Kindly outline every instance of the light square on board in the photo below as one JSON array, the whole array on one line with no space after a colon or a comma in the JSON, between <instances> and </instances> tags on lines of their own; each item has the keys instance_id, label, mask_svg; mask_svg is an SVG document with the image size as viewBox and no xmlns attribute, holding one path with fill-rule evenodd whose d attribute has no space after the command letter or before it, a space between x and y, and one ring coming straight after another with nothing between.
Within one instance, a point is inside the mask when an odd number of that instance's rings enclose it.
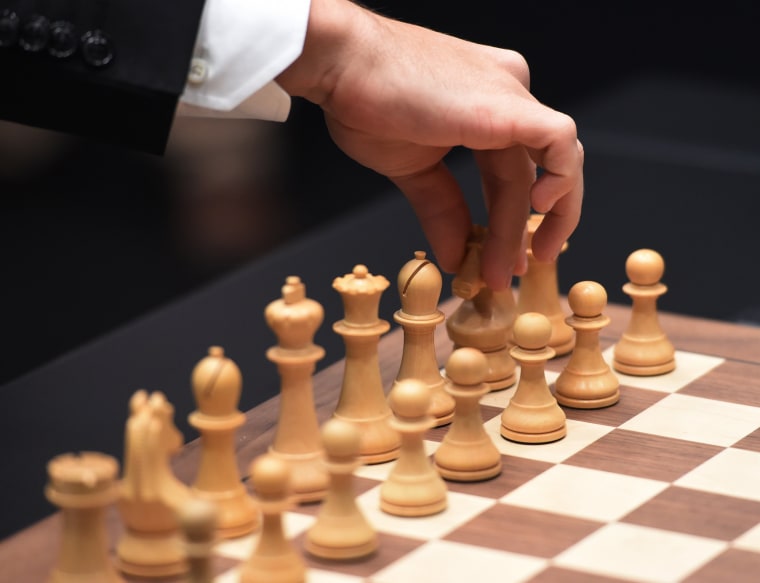
<instances>
[{"instance_id":1,"label":"light square on board","mask_svg":"<svg viewBox=\"0 0 760 583\"><path fill-rule=\"evenodd\" d=\"M675 482L679 486L751 500L760 501L760 453L734 448L728 448L705 462Z\"/></svg>"},{"instance_id":2,"label":"light square on board","mask_svg":"<svg viewBox=\"0 0 760 583\"><path fill-rule=\"evenodd\" d=\"M425 540L432 538L441 538L489 507L495 504L496 500L451 491L447 492L448 505L445 510L434 515L417 517L402 517L389 514L380 509L380 494L381 484L367 492L357 498L357 503L367 519L375 528L379 532L418 539Z\"/></svg>"},{"instance_id":3,"label":"light square on board","mask_svg":"<svg viewBox=\"0 0 760 583\"><path fill-rule=\"evenodd\" d=\"M678 581L710 561L728 547L727 542L629 524L612 523L603 527L555 558L554 564L562 567L635 581L644 581L652 583L670 583Z\"/></svg>"},{"instance_id":4,"label":"light square on board","mask_svg":"<svg viewBox=\"0 0 760 583\"><path fill-rule=\"evenodd\" d=\"M647 376L638 376L628 375L615 371L622 385L670 393L676 392L724 362L723 358L683 351L675 351L676 368L671 372L663 375ZM614 345L603 352L603 359L612 367L614 351Z\"/></svg>"},{"instance_id":5,"label":"light square on board","mask_svg":"<svg viewBox=\"0 0 760 583\"><path fill-rule=\"evenodd\" d=\"M516 583L524 581L545 568L547 561L543 559L505 552L447 541L431 541L377 573L372 579L372 583L454 583L499 581L499 583Z\"/></svg>"},{"instance_id":6,"label":"light square on board","mask_svg":"<svg viewBox=\"0 0 760 583\"><path fill-rule=\"evenodd\" d=\"M658 481L561 464L553 467L502 498L499 502L589 520L604 522L618 519L652 498L668 487L667 483Z\"/></svg>"},{"instance_id":7,"label":"light square on board","mask_svg":"<svg viewBox=\"0 0 760 583\"><path fill-rule=\"evenodd\" d=\"M730 446L760 427L760 408L680 394L670 394L621 426L625 429L724 447Z\"/></svg>"},{"instance_id":8,"label":"light square on board","mask_svg":"<svg viewBox=\"0 0 760 583\"><path fill-rule=\"evenodd\" d=\"M609 426L586 423L567 419L567 435L563 438L554 442L545 444L521 444L503 438L500 433L501 421L500 416L496 416L484 424L484 428L502 455L523 457L531 459L553 463L560 463L611 431L613 428Z\"/></svg>"}]
</instances>

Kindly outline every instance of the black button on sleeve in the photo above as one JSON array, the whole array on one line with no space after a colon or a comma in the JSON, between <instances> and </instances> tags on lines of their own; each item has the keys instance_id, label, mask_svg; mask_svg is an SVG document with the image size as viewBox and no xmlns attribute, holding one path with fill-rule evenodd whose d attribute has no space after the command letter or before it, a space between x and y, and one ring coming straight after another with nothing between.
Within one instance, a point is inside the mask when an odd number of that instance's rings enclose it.
<instances>
[{"instance_id":1,"label":"black button on sleeve","mask_svg":"<svg viewBox=\"0 0 760 583\"><path fill-rule=\"evenodd\" d=\"M10 47L15 45L18 39L20 26L20 19L16 13L9 9L0 10L0 48Z\"/></svg>"},{"instance_id":2,"label":"black button on sleeve","mask_svg":"<svg viewBox=\"0 0 760 583\"><path fill-rule=\"evenodd\" d=\"M26 51L36 53L45 49L48 43L50 35L50 25L49 21L45 16L39 15L33 15L22 25L20 33L19 46Z\"/></svg>"},{"instance_id":3,"label":"black button on sleeve","mask_svg":"<svg viewBox=\"0 0 760 583\"><path fill-rule=\"evenodd\" d=\"M99 30L93 30L85 33L81 40L81 51L84 61L89 65L95 67L103 67L109 64L112 60L114 56L113 46L108 36Z\"/></svg>"},{"instance_id":4,"label":"black button on sleeve","mask_svg":"<svg viewBox=\"0 0 760 583\"><path fill-rule=\"evenodd\" d=\"M53 57L60 58L66 58L72 55L76 51L78 43L78 39L75 33L75 27L71 22L65 21L55 21L50 28L50 38L48 47L48 51Z\"/></svg>"}]
</instances>

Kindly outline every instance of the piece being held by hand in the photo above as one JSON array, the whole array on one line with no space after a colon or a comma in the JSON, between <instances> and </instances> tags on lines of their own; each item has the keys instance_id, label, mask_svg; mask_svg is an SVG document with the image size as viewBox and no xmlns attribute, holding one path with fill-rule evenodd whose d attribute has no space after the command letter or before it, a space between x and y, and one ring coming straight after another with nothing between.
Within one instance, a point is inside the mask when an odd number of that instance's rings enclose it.
<instances>
[{"instance_id":1,"label":"piece being held by hand","mask_svg":"<svg viewBox=\"0 0 760 583\"><path fill-rule=\"evenodd\" d=\"M455 347L472 347L481 351L487 359L487 369L484 381L491 390L500 390L512 386L516 381L516 365L509 353L508 341L512 334L512 328L517 312L514 297L511 288L495 291L486 286L481 276L481 261L482 247L487 229L475 224L468 244L465 258L452 284L452 293L463 300L446 321L446 330Z\"/></svg>"}]
</instances>

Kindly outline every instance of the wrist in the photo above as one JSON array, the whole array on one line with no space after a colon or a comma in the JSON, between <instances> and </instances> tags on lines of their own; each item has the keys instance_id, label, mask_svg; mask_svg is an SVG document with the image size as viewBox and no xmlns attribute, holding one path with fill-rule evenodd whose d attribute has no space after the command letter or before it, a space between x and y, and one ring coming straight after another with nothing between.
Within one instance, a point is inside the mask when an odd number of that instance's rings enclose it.
<instances>
[{"instance_id":1,"label":"wrist","mask_svg":"<svg viewBox=\"0 0 760 583\"><path fill-rule=\"evenodd\" d=\"M292 96L299 96L318 104L322 103L329 97L350 60L357 56L357 49L368 37L367 32L375 15L348 0L311 0L309 19L303 49L300 56L285 70L276 79L279 85Z\"/></svg>"}]
</instances>

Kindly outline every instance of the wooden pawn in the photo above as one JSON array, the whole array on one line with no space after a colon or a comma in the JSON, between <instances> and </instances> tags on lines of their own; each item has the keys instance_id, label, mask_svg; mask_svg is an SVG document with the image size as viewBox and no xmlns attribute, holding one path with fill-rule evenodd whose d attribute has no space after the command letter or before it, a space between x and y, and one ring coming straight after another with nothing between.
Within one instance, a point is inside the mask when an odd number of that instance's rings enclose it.
<instances>
[{"instance_id":1,"label":"wooden pawn","mask_svg":"<svg viewBox=\"0 0 760 583\"><path fill-rule=\"evenodd\" d=\"M623 291L632 298L632 307L631 316L626 330L614 348L613 368L621 373L638 376L650 376L668 373L674 370L676 366L674 347L660 326L657 309L657 299L667 291L667 286L661 282L665 267L663 257L652 249L640 249L631 253L626 262L626 272L630 281L623 286Z\"/></svg>"},{"instance_id":2,"label":"wooden pawn","mask_svg":"<svg viewBox=\"0 0 760 583\"><path fill-rule=\"evenodd\" d=\"M620 395L618 378L603 358L600 346L599 337L600 330L609 324L610 319L602 313L607 301L606 290L598 283L591 281L584 281L574 284L568 295L568 301L573 314L565 320L576 332L576 343L569 361L555 382L555 396L561 405L577 408L588 409L607 407L618 402Z\"/></svg>"},{"instance_id":3,"label":"wooden pawn","mask_svg":"<svg viewBox=\"0 0 760 583\"><path fill-rule=\"evenodd\" d=\"M430 389L424 383L415 379L406 379L396 384L389 395L389 401L394 414L391 424L400 433L402 440L400 455L380 491L380 507L382 511L399 516L427 516L443 511L447 506L447 489L446 485L426 454L424 447L424 433L436 424L430 413Z\"/></svg>"},{"instance_id":4,"label":"wooden pawn","mask_svg":"<svg viewBox=\"0 0 760 583\"><path fill-rule=\"evenodd\" d=\"M326 455L326 466L330 475L330 484L327 495L320 509L316 521L307 533L305 547L308 553L326 559L344 560L360 558L372 553L378 548L378 536L357 505L353 488L353 472L360 463L358 456L360 445L360 430L353 424L338 418L333 418L326 422L322 428L322 437Z\"/></svg>"},{"instance_id":5,"label":"wooden pawn","mask_svg":"<svg viewBox=\"0 0 760 583\"><path fill-rule=\"evenodd\" d=\"M502 467L501 455L484 428L479 403L480 399L489 392L489 386L483 382L488 369L487 357L475 348L464 347L453 351L446 364L447 390L457 402L453 421L442 442L434 454L434 465L444 479L469 482L490 479L500 474Z\"/></svg>"},{"instance_id":6,"label":"wooden pawn","mask_svg":"<svg viewBox=\"0 0 760 583\"><path fill-rule=\"evenodd\" d=\"M306 579L306 567L303 560L286 536L283 526L283 513L291 507L290 487L292 472L289 464L282 459L269 453L259 457L252 462L250 470L251 481L257 500L262 512L262 525L260 535L251 554L242 564L240 570L240 583L303 583Z\"/></svg>"},{"instance_id":7,"label":"wooden pawn","mask_svg":"<svg viewBox=\"0 0 760 583\"><path fill-rule=\"evenodd\" d=\"M197 498L191 500L178 510L178 520L180 529L183 534L185 553L187 557L188 565L187 583L213 583L214 578L213 565L213 555L218 529L218 508L211 500Z\"/></svg>"},{"instance_id":8,"label":"wooden pawn","mask_svg":"<svg viewBox=\"0 0 760 583\"><path fill-rule=\"evenodd\" d=\"M549 388L545 374L545 363L554 356L554 350L547 345L552 329L550 320L542 314L534 312L518 315L514 328L514 334L517 345L511 349L512 356L521 366L521 372L515 393L502 413L500 432L503 438L522 443L547 443L563 438L566 434L566 417Z\"/></svg>"}]
</instances>

